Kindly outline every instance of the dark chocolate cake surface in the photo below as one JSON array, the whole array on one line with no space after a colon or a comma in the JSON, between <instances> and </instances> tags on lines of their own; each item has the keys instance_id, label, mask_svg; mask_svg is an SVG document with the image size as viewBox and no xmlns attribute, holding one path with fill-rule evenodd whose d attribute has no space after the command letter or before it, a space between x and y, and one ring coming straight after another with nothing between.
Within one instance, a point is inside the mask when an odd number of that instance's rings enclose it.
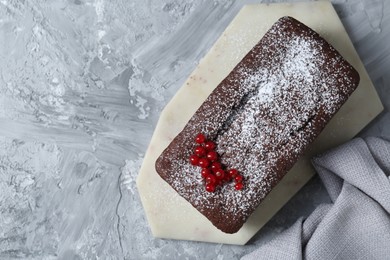
<instances>
[{"instance_id":1,"label":"dark chocolate cake surface","mask_svg":"<svg viewBox=\"0 0 390 260\"><path fill-rule=\"evenodd\" d=\"M259 42L215 89L197 111L184 128L164 151L156 162L156 169L159 175L218 228L227 233L237 232L261 202L294 164L307 147L318 135L332 117L355 89L359 82L359 75L349 63L343 59L339 53L314 31L291 17L283 17L277 21ZM217 144L217 148L222 164L229 168L236 168L244 177L244 187L241 191L234 190L234 183L230 183L219 188L214 192L206 192L199 168L190 164L189 159L196 145L194 138L199 133L203 133Z\"/></svg>"}]
</instances>

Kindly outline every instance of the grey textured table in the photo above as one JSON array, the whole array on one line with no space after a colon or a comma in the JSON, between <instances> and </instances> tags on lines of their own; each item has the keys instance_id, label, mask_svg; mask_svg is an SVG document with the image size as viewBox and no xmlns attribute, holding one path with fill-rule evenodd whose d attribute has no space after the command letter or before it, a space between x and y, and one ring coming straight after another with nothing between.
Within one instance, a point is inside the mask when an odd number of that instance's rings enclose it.
<instances>
[{"instance_id":1,"label":"grey textured table","mask_svg":"<svg viewBox=\"0 0 390 260\"><path fill-rule=\"evenodd\" d=\"M249 252L289 226L299 217L308 215L317 204L330 200L317 177L307 185L245 246L235 246L155 239L151 235L135 186L135 180L144 154L160 112L235 15L243 4L262 1L193 1L187 0L155 1L82 1L17 1L1 0L0 8L0 259L177 259L236 259ZM380 94L386 110L360 134L390 137L389 91L390 79L390 2L383 0L332 1Z\"/></svg>"}]
</instances>

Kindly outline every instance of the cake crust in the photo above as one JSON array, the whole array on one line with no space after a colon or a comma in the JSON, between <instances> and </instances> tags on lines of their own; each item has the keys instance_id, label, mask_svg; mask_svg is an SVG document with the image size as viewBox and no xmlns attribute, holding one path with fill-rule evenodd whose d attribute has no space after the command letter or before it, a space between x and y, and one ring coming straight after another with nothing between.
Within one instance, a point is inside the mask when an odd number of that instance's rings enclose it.
<instances>
[{"instance_id":1,"label":"cake crust","mask_svg":"<svg viewBox=\"0 0 390 260\"><path fill-rule=\"evenodd\" d=\"M265 197L294 164L307 147L311 143L358 85L359 75L348 62L343 59L340 54L313 30L291 17L283 17L277 21L265 35L222 82L214 90L193 116L184 128L174 139L156 161L156 169L158 174L218 228L227 233L236 233ZM233 184L225 185L213 193L207 192L204 187L199 168L191 165L188 159L195 147L194 138L199 133L203 133L216 143L221 162L228 168L237 168L244 178L245 188L240 191L236 191Z\"/></svg>"}]
</instances>

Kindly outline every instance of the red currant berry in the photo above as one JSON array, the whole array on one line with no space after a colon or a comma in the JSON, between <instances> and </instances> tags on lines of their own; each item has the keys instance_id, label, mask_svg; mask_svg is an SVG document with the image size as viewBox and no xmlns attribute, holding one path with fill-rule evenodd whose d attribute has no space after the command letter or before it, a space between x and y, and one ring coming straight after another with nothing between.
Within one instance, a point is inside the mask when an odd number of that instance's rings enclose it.
<instances>
[{"instance_id":1,"label":"red currant berry","mask_svg":"<svg viewBox=\"0 0 390 260\"><path fill-rule=\"evenodd\" d=\"M201 168L206 168L210 165L210 161L206 158L200 158L198 164Z\"/></svg>"},{"instance_id":2,"label":"red currant berry","mask_svg":"<svg viewBox=\"0 0 390 260\"><path fill-rule=\"evenodd\" d=\"M206 191L209 192L214 192L215 190L215 185L210 183L206 185Z\"/></svg>"},{"instance_id":3,"label":"red currant berry","mask_svg":"<svg viewBox=\"0 0 390 260\"><path fill-rule=\"evenodd\" d=\"M201 175L204 179L205 178L209 175L211 174L211 170L207 168L203 168L201 171Z\"/></svg>"},{"instance_id":4,"label":"red currant berry","mask_svg":"<svg viewBox=\"0 0 390 260\"><path fill-rule=\"evenodd\" d=\"M206 150L205 148L201 146L197 146L194 151L196 155L199 155L197 156L202 157L206 155Z\"/></svg>"},{"instance_id":5,"label":"red currant berry","mask_svg":"<svg viewBox=\"0 0 390 260\"><path fill-rule=\"evenodd\" d=\"M190 157L190 161L192 165L197 166L199 163L200 158L196 155L191 155Z\"/></svg>"},{"instance_id":6,"label":"red currant berry","mask_svg":"<svg viewBox=\"0 0 390 260\"><path fill-rule=\"evenodd\" d=\"M215 184L217 180L215 176L211 174L209 174L205 179L206 183L209 184L213 184L213 185Z\"/></svg>"},{"instance_id":7,"label":"red currant berry","mask_svg":"<svg viewBox=\"0 0 390 260\"><path fill-rule=\"evenodd\" d=\"M243 179L242 175L236 175L235 178L234 177L236 183L241 183Z\"/></svg>"},{"instance_id":8,"label":"red currant berry","mask_svg":"<svg viewBox=\"0 0 390 260\"><path fill-rule=\"evenodd\" d=\"M230 169L228 172L229 176L232 176L230 177L235 178L237 176L238 172L236 169Z\"/></svg>"},{"instance_id":9,"label":"red currant berry","mask_svg":"<svg viewBox=\"0 0 390 260\"><path fill-rule=\"evenodd\" d=\"M211 151L207 153L207 158L211 161L216 161L218 159L218 155L217 152L213 151Z\"/></svg>"},{"instance_id":10,"label":"red currant berry","mask_svg":"<svg viewBox=\"0 0 390 260\"><path fill-rule=\"evenodd\" d=\"M241 190L243 187L243 183L241 182L239 182L235 184L235 189L237 190Z\"/></svg>"},{"instance_id":11,"label":"red currant berry","mask_svg":"<svg viewBox=\"0 0 390 260\"><path fill-rule=\"evenodd\" d=\"M219 169L215 172L215 176L219 179L221 180L225 177L225 173L224 170L220 169Z\"/></svg>"},{"instance_id":12,"label":"red currant berry","mask_svg":"<svg viewBox=\"0 0 390 260\"><path fill-rule=\"evenodd\" d=\"M211 169L214 173L219 169L221 168L221 164L218 162L213 162L211 165Z\"/></svg>"},{"instance_id":13,"label":"red currant berry","mask_svg":"<svg viewBox=\"0 0 390 260\"><path fill-rule=\"evenodd\" d=\"M207 141L205 144L205 146L206 150L210 151L215 149L216 145L215 143L211 141Z\"/></svg>"},{"instance_id":14,"label":"red currant berry","mask_svg":"<svg viewBox=\"0 0 390 260\"><path fill-rule=\"evenodd\" d=\"M206 140L206 138L203 134L199 133L196 137L195 142L199 144L201 144L205 142Z\"/></svg>"}]
</instances>

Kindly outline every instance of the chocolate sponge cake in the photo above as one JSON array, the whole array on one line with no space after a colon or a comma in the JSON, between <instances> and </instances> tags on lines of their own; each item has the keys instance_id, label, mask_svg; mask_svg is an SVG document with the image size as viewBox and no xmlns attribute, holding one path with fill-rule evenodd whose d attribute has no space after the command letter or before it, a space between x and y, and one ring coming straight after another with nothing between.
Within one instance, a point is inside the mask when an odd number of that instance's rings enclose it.
<instances>
[{"instance_id":1,"label":"chocolate sponge cake","mask_svg":"<svg viewBox=\"0 0 390 260\"><path fill-rule=\"evenodd\" d=\"M290 17L283 17L277 21L265 35L216 88L199 108L184 128L173 140L156 161L156 172L183 197L212 222L217 228L227 233L236 233L266 196L294 164L307 147L319 134L328 122L356 88L359 82L359 76L355 69L331 46L315 32L300 22ZM221 164L228 169L235 168L243 177L244 188L237 190L233 181L220 186L213 192L207 191L198 166L192 165L189 159L197 145L194 139L200 132L215 143Z\"/></svg>"}]
</instances>

